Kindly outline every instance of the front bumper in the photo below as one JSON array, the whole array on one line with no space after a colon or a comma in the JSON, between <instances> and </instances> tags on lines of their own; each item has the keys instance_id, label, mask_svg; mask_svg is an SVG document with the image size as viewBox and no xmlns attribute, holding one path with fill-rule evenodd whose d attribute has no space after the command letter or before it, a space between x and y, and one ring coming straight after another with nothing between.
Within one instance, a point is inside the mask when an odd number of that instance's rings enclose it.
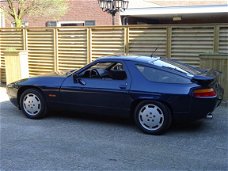
<instances>
[{"instance_id":1,"label":"front bumper","mask_svg":"<svg viewBox=\"0 0 228 171\"><path fill-rule=\"evenodd\" d=\"M13 105L14 105L19 108L19 103L17 97L17 95L18 89L12 85L7 85L7 86L6 90L9 97L9 99Z\"/></svg>"}]
</instances>

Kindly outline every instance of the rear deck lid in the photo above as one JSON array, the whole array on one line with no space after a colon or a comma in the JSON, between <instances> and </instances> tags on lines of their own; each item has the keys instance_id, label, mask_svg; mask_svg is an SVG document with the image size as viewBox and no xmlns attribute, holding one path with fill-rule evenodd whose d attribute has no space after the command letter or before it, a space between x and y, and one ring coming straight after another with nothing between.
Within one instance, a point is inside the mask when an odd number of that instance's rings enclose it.
<instances>
[{"instance_id":1,"label":"rear deck lid","mask_svg":"<svg viewBox=\"0 0 228 171\"><path fill-rule=\"evenodd\" d=\"M218 98L221 99L222 99L224 91L222 87L220 86L218 81L219 77L221 74L221 72L217 71L210 69L212 70L206 70L199 75L196 75L192 77L191 81L197 84L202 86L203 87L207 87L212 88L214 89L216 93Z\"/></svg>"}]
</instances>

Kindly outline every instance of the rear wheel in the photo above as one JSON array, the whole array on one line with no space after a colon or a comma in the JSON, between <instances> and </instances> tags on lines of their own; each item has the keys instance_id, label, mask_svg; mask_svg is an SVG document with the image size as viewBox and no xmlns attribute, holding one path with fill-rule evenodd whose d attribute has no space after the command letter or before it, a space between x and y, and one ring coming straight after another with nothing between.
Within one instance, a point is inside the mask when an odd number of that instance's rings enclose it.
<instances>
[{"instance_id":1,"label":"rear wheel","mask_svg":"<svg viewBox=\"0 0 228 171\"><path fill-rule=\"evenodd\" d=\"M20 105L23 112L28 118L35 119L41 118L45 116L47 112L47 107L45 101L45 100L42 94L39 90L33 89L26 89L22 94L20 100Z\"/></svg>"},{"instance_id":2,"label":"rear wheel","mask_svg":"<svg viewBox=\"0 0 228 171\"><path fill-rule=\"evenodd\" d=\"M139 103L135 110L134 117L136 125L144 132L149 134L153 134L156 135L164 133L167 130L171 123L171 114L169 108L167 107L163 104L159 102L153 101L144 101L140 103Z\"/></svg>"}]
</instances>

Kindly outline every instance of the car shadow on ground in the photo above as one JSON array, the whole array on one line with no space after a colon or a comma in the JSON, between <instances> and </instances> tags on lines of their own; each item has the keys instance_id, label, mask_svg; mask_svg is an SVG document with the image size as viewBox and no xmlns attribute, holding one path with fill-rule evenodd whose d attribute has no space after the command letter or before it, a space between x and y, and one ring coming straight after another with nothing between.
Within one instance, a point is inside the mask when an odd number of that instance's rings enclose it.
<instances>
[{"instance_id":1,"label":"car shadow on ground","mask_svg":"<svg viewBox=\"0 0 228 171\"><path fill-rule=\"evenodd\" d=\"M172 125L171 126L169 132L186 132L184 133L189 132L196 132L200 131L203 127L204 123L203 125L203 120L198 120L200 121L197 121L186 123L187 122L183 123L176 123Z\"/></svg>"},{"instance_id":2,"label":"car shadow on ground","mask_svg":"<svg viewBox=\"0 0 228 171\"><path fill-rule=\"evenodd\" d=\"M135 124L133 118L125 117L117 115L94 114L90 113L79 113L68 111L52 111L48 114L47 118L42 118L45 119L55 119L67 121L78 121L89 122L92 124L110 124L116 126L125 127L139 132L141 131L137 129ZM187 132L191 133L192 132L196 132L200 131L203 127L203 121L195 121L197 122L185 123L176 123L172 125L168 131L168 133L176 133ZM8 101L3 101L1 102L0 103L0 113L6 117L8 116L12 117L13 116L17 118L18 119L25 119L27 118L23 115L22 111L19 110Z\"/></svg>"},{"instance_id":3,"label":"car shadow on ground","mask_svg":"<svg viewBox=\"0 0 228 171\"><path fill-rule=\"evenodd\" d=\"M112 115L98 114L84 113L66 112L58 112L60 111L52 113L51 114L50 112L48 117L52 118L56 118L56 117L67 120L70 119L84 121L89 122L102 124L106 124L106 123L118 126L125 127L129 127L137 129L133 118L128 117L124 117ZM198 120L200 121L190 122L184 122L182 123L180 122L172 124L168 131L169 132L176 133L185 132L196 132L200 131L203 127L203 120Z\"/></svg>"},{"instance_id":4,"label":"car shadow on ground","mask_svg":"<svg viewBox=\"0 0 228 171\"><path fill-rule=\"evenodd\" d=\"M68 111L58 111L54 112L50 112L48 115L48 117L53 118L58 118L56 117L67 120L70 119L81 120L91 122L108 123L120 125L133 125L133 121L127 117L123 117L114 115L96 114L90 113L80 113Z\"/></svg>"}]
</instances>

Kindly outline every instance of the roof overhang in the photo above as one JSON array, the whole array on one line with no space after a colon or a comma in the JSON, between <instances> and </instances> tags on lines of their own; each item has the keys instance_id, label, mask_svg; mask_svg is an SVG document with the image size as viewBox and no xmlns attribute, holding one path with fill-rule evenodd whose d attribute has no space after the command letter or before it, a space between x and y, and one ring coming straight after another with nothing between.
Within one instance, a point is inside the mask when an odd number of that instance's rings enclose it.
<instances>
[{"instance_id":1,"label":"roof overhang","mask_svg":"<svg viewBox=\"0 0 228 171\"><path fill-rule=\"evenodd\" d=\"M143 17L147 17L160 16L165 15L163 16L172 15L179 15L184 14L189 15L196 14L200 15L203 14L210 14L227 13L228 15L228 6L226 5L211 5L209 6L191 6L185 7L187 6L177 7L159 7L141 8L132 8L128 9L125 11L120 13L121 16Z\"/></svg>"}]
</instances>

